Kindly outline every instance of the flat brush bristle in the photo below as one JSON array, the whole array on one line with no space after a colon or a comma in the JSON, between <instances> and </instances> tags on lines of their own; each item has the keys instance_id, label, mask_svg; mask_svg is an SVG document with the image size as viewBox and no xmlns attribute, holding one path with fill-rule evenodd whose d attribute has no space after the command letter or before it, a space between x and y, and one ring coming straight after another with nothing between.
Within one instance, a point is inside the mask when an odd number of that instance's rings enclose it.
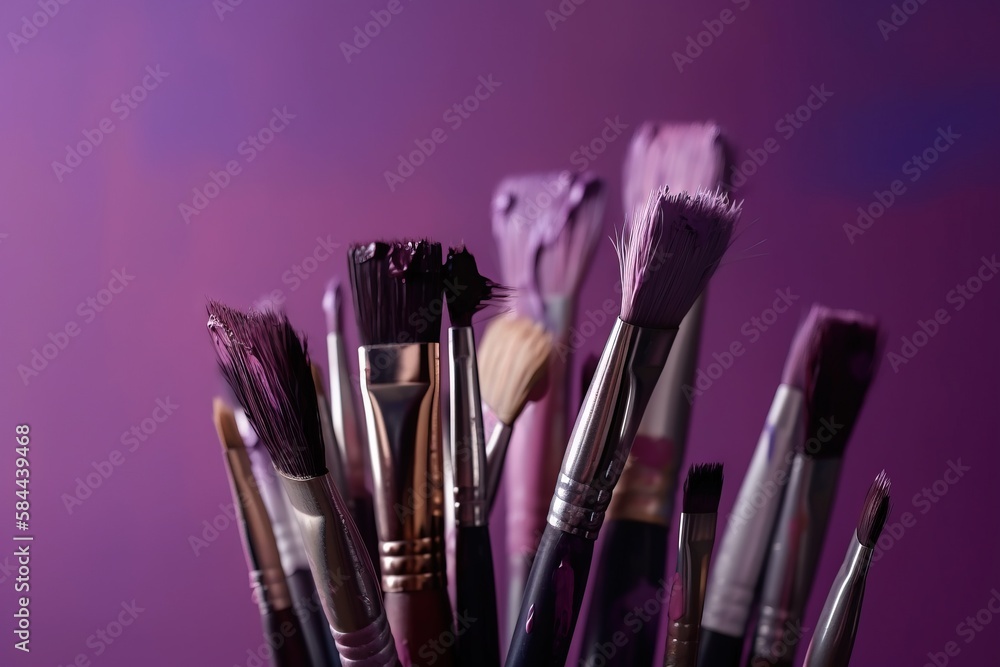
<instances>
[{"instance_id":1,"label":"flat brush bristle","mask_svg":"<svg viewBox=\"0 0 1000 667\"><path fill-rule=\"evenodd\" d=\"M482 399L502 423L512 425L537 387L545 381L553 348L553 338L540 326L526 318L516 317L505 317L496 321L487 329L477 352Z\"/></svg>"},{"instance_id":2,"label":"flat brush bristle","mask_svg":"<svg viewBox=\"0 0 1000 667\"><path fill-rule=\"evenodd\" d=\"M735 226L741 214L740 204L731 204L723 193L703 191L693 196L683 193L669 195L665 187L650 194L644 207L636 212L616 245L620 266L622 285L621 320L636 326L661 329L676 329L713 274L729 244Z\"/></svg>"},{"instance_id":3,"label":"flat brush bristle","mask_svg":"<svg viewBox=\"0 0 1000 667\"><path fill-rule=\"evenodd\" d=\"M208 328L213 339L221 370L243 407L249 421L268 451L276 469L287 476L301 478L317 477L326 473L326 469L316 393L306 347L296 334L286 316L272 312L258 313L245 313L216 302L210 302Z\"/></svg>"},{"instance_id":4,"label":"flat brush bristle","mask_svg":"<svg viewBox=\"0 0 1000 667\"><path fill-rule=\"evenodd\" d=\"M222 397L216 397L213 401L213 419L223 450L245 449L245 444L240 434L233 409Z\"/></svg>"},{"instance_id":5,"label":"flat brush bristle","mask_svg":"<svg viewBox=\"0 0 1000 667\"><path fill-rule=\"evenodd\" d=\"M719 463L693 465L689 470L684 486L683 507L683 512L687 514L706 514L717 513L721 495L723 482L723 465Z\"/></svg>"},{"instance_id":6,"label":"flat brush bristle","mask_svg":"<svg viewBox=\"0 0 1000 667\"><path fill-rule=\"evenodd\" d=\"M443 305L442 245L425 240L396 240L351 246L348 256L352 291L362 345L425 343L439 343Z\"/></svg>"},{"instance_id":7,"label":"flat brush bristle","mask_svg":"<svg viewBox=\"0 0 1000 667\"><path fill-rule=\"evenodd\" d=\"M340 281L333 277L327 284L322 302L322 306L325 314L327 333L340 333L342 329L342 289Z\"/></svg>"},{"instance_id":8,"label":"flat brush bristle","mask_svg":"<svg viewBox=\"0 0 1000 667\"><path fill-rule=\"evenodd\" d=\"M801 389L805 395L805 404L808 417L806 437L798 448L810 457L825 458L842 456L877 368L880 331L874 317L853 311L831 309L815 304L795 337L782 382Z\"/></svg>"},{"instance_id":9,"label":"flat brush bristle","mask_svg":"<svg viewBox=\"0 0 1000 667\"><path fill-rule=\"evenodd\" d=\"M857 539L863 545L869 548L874 548L884 527L891 508L891 503L889 495L891 488L891 483L884 470L876 478L869 490L857 526Z\"/></svg>"},{"instance_id":10,"label":"flat brush bristle","mask_svg":"<svg viewBox=\"0 0 1000 667\"><path fill-rule=\"evenodd\" d=\"M450 248L445 265L444 292L452 327L471 327L473 315L491 303L501 301L507 298L509 290L480 274L475 258L464 246Z\"/></svg>"}]
</instances>

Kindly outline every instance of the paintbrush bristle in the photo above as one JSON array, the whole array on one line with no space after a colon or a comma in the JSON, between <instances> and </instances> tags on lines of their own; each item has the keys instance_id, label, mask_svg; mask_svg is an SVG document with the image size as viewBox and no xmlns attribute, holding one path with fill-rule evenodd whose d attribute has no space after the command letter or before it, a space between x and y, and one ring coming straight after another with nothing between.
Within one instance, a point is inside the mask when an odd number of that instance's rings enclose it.
<instances>
[{"instance_id":1,"label":"paintbrush bristle","mask_svg":"<svg viewBox=\"0 0 1000 667\"><path fill-rule=\"evenodd\" d=\"M213 401L213 419L220 442L224 450L236 450L245 448L245 444L239 431L234 411L226 401L220 397L216 397Z\"/></svg>"},{"instance_id":2,"label":"paintbrush bristle","mask_svg":"<svg viewBox=\"0 0 1000 667\"><path fill-rule=\"evenodd\" d=\"M287 317L273 312L245 313L216 302L210 302L208 328L214 342L221 370L243 407L249 421L268 451L276 469L287 476L301 478L317 477L326 473L317 398L306 346L293 329Z\"/></svg>"},{"instance_id":3,"label":"paintbrush bristle","mask_svg":"<svg viewBox=\"0 0 1000 667\"><path fill-rule=\"evenodd\" d=\"M869 548L874 548L882 532L891 508L891 503L889 494L891 489L891 483L884 470L876 478L869 490L857 526L857 539L863 545Z\"/></svg>"},{"instance_id":4,"label":"paintbrush bristle","mask_svg":"<svg viewBox=\"0 0 1000 667\"><path fill-rule=\"evenodd\" d=\"M642 207L651 192L662 187L668 187L671 192L684 192L693 193L718 187L723 179L726 161L724 140L719 126L710 121L699 123L667 123L647 122L641 125L632 138L624 164L623 195L626 213Z\"/></svg>"},{"instance_id":5,"label":"paintbrush bristle","mask_svg":"<svg viewBox=\"0 0 1000 667\"><path fill-rule=\"evenodd\" d=\"M683 507L682 511L686 514L706 514L717 513L722 491L723 481L723 465L719 463L710 463L708 464L696 464L690 468L684 484Z\"/></svg>"},{"instance_id":6,"label":"paintbrush bristle","mask_svg":"<svg viewBox=\"0 0 1000 667\"><path fill-rule=\"evenodd\" d=\"M342 333L342 288L340 280L336 278L332 278L327 284L322 303L322 307L325 313L326 329L327 333Z\"/></svg>"},{"instance_id":7,"label":"paintbrush bristle","mask_svg":"<svg viewBox=\"0 0 1000 667\"><path fill-rule=\"evenodd\" d=\"M443 274L441 245L427 240L392 240L351 246L348 256L352 291L362 345L429 343L439 343L443 307Z\"/></svg>"},{"instance_id":8,"label":"paintbrush bristle","mask_svg":"<svg viewBox=\"0 0 1000 667\"><path fill-rule=\"evenodd\" d=\"M876 318L856 311L835 310L814 304L793 342L784 373L783 382L801 389L805 396L805 409L808 415L805 438L796 449L811 457L824 458L842 456L876 370L881 336Z\"/></svg>"},{"instance_id":9,"label":"paintbrush bristle","mask_svg":"<svg viewBox=\"0 0 1000 667\"><path fill-rule=\"evenodd\" d=\"M634 213L633 219L615 245L619 258L622 288L621 320L636 326L661 329L676 329L713 274L727 248L741 213L740 205L731 203L723 193L703 191L693 196L682 193L669 195L665 187L651 193L644 207Z\"/></svg>"},{"instance_id":10,"label":"paintbrush bristle","mask_svg":"<svg viewBox=\"0 0 1000 667\"><path fill-rule=\"evenodd\" d=\"M444 290L451 327L471 327L474 314L488 305L508 298L509 290L480 274L474 256L463 246L449 248L445 267Z\"/></svg>"},{"instance_id":11,"label":"paintbrush bristle","mask_svg":"<svg viewBox=\"0 0 1000 667\"><path fill-rule=\"evenodd\" d=\"M552 337L539 325L526 318L512 316L498 319L487 328L477 352L482 399L502 423L512 425L534 393L534 389L545 381L549 366L549 360L554 348Z\"/></svg>"}]
</instances>

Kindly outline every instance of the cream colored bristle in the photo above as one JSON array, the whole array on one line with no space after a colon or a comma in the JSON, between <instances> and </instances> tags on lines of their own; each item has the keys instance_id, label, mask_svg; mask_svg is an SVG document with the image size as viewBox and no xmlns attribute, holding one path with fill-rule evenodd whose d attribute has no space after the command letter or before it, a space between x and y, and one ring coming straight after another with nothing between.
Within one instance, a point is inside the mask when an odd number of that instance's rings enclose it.
<instances>
[{"instance_id":1,"label":"cream colored bristle","mask_svg":"<svg viewBox=\"0 0 1000 667\"><path fill-rule=\"evenodd\" d=\"M232 407L223 398L216 397L213 402L213 418L220 442L224 449L240 449L244 447L244 442L240 434Z\"/></svg>"},{"instance_id":2,"label":"cream colored bristle","mask_svg":"<svg viewBox=\"0 0 1000 667\"><path fill-rule=\"evenodd\" d=\"M478 351L479 372L482 399L502 423L512 425L523 409L533 388L545 378L553 348L553 338L539 325L526 318L518 317L504 317L494 322L486 331Z\"/></svg>"}]
</instances>

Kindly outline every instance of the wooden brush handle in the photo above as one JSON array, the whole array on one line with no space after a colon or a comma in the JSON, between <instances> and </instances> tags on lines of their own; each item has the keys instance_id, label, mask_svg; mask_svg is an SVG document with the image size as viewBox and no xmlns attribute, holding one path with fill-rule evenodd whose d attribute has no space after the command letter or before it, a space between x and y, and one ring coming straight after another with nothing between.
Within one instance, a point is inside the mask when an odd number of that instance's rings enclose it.
<instances>
[{"instance_id":1,"label":"wooden brush handle","mask_svg":"<svg viewBox=\"0 0 1000 667\"><path fill-rule=\"evenodd\" d=\"M430 589L420 591L386 592L383 600L392 633L395 639L398 656L403 667L418 666L452 667L456 664L454 656L456 638L446 589Z\"/></svg>"}]
</instances>

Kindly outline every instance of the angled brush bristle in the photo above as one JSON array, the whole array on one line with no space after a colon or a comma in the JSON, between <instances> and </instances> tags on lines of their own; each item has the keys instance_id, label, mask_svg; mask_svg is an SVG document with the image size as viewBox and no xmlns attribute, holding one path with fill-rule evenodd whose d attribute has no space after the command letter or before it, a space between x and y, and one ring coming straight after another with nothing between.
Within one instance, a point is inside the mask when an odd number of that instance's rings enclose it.
<instances>
[{"instance_id":1,"label":"angled brush bristle","mask_svg":"<svg viewBox=\"0 0 1000 667\"><path fill-rule=\"evenodd\" d=\"M842 456L876 370L881 335L876 318L855 311L835 310L814 304L793 342L784 373L783 382L801 389L805 396L805 409L808 415L805 440L799 445L799 450L812 457L837 457Z\"/></svg>"},{"instance_id":2,"label":"angled brush bristle","mask_svg":"<svg viewBox=\"0 0 1000 667\"><path fill-rule=\"evenodd\" d=\"M857 524L857 539L863 545L869 548L874 548L884 527L891 508L891 503L889 494L891 489L891 483L884 470L876 478L868 492L863 509Z\"/></svg>"},{"instance_id":3,"label":"angled brush bristle","mask_svg":"<svg viewBox=\"0 0 1000 667\"><path fill-rule=\"evenodd\" d=\"M735 226L741 214L740 204L731 204L722 192L703 191L691 197L685 193L670 194L663 188L651 193L643 208L635 213L616 244L620 267L622 288L621 320L636 326L663 329L676 329L713 274L729 244Z\"/></svg>"},{"instance_id":4,"label":"angled brush bristle","mask_svg":"<svg viewBox=\"0 0 1000 667\"><path fill-rule=\"evenodd\" d=\"M342 329L342 288L340 280L336 278L332 278L327 284L322 302L322 306L325 314L326 326L327 333L341 333Z\"/></svg>"},{"instance_id":5,"label":"angled brush bristle","mask_svg":"<svg viewBox=\"0 0 1000 667\"><path fill-rule=\"evenodd\" d=\"M305 478L321 476L326 472L316 393L306 347L296 334L286 316L272 312L258 313L245 313L216 302L210 302L208 328L214 342L221 370L243 407L248 419L267 449L276 468L287 476Z\"/></svg>"},{"instance_id":6,"label":"angled brush bristle","mask_svg":"<svg viewBox=\"0 0 1000 667\"><path fill-rule=\"evenodd\" d=\"M235 414L231 406L221 397L216 397L213 401L213 419L223 450L245 449L245 445L238 428Z\"/></svg>"},{"instance_id":7,"label":"angled brush bristle","mask_svg":"<svg viewBox=\"0 0 1000 667\"><path fill-rule=\"evenodd\" d=\"M450 248L445 265L444 290L451 326L456 327L471 327L473 315L493 302L503 301L508 296L509 290L480 274L474 256L463 246Z\"/></svg>"},{"instance_id":8,"label":"angled brush bristle","mask_svg":"<svg viewBox=\"0 0 1000 667\"><path fill-rule=\"evenodd\" d=\"M694 464L689 470L684 486L683 505L683 512L687 514L708 514L717 512L721 496L723 481L723 465L720 463Z\"/></svg>"},{"instance_id":9,"label":"angled brush bristle","mask_svg":"<svg viewBox=\"0 0 1000 667\"><path fill-rule=\"evenodd\" d=\"M477 352L482 400L504 424L512 425L538 386L545 382L553 347L552 337L544 329L527 318L513 316L501 318L493 322L487 329Z\"/></svg>"},{"instance_id":10,"label":"angled brush bristle","mask_svg":"<svg viewBox=\"0 0 1000 667\"><path fill-rule=\"evenodd\" d=\"M425 343L439 343L443 307L443 274L441 245L427 240L396 240L351 246L348 257L352 291L362 345Z\"/></svg>"}]
</instances>

